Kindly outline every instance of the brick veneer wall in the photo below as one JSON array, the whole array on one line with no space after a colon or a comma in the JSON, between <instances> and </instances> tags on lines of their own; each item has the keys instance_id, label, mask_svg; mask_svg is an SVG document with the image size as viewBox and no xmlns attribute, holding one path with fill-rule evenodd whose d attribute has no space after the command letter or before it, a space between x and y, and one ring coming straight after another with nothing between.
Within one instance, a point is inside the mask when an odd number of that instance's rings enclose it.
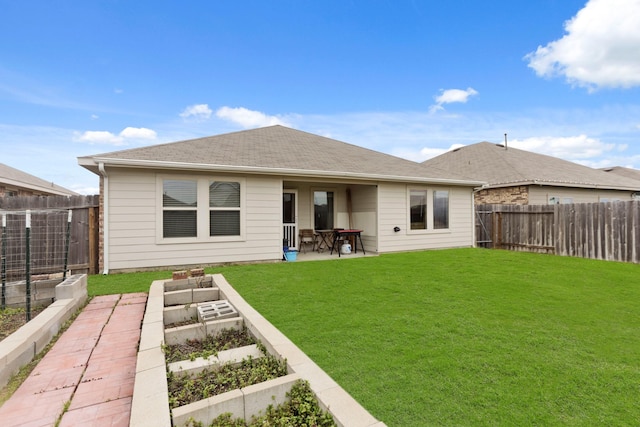
<instances>
[{"instance_id":1,"label":"brick veneer wall","mask_svg":"<svg viewBox=\"0 0 640 427\"><path fill-rule=\"evenodd\" d=\"M516 186L514 187L509 187L485 189L477 191L474 196L475 204L497 204L520 205L528 205L529 201L529 190L528 186Z\"/></svg>"},{"instance_id":2,"label":"brick veneer wall","mask_svg":"<svg viewBox=\"0 0 640 427\"><path fill-rule=\"evenodd\" d=\"M0 185L0 197L3 197L9 194L9 193L13 193L13 195L20 196L27 196L38 195L39 193L37 194L32 191L14 187L9 187L8 189L5 185Z\"/></svg>"}]
</instances>

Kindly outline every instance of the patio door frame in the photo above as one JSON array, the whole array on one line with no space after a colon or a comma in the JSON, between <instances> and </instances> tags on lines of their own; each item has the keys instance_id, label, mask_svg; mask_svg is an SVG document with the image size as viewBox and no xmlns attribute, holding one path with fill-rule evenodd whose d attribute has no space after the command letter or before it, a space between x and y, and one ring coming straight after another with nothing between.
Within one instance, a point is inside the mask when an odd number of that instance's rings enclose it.
<instances>
[{"instance_id":1,"label":"patio door frame","mask_svg":"<svg viewBox=\"0 0 640 427\"><path fill-rule=\"evenodd\" d=\"M284 189L283 192L282 218L283 230L283 234L282 239L289 239L289 247L293 249L298 249L298 219L299 215L298 202L298 189ZM284 210L284 194L293 194L294 202L292 207L293 209L292 215L293 217L293 222L289 223L285 223L284 220L285 213Z\"/></svg>"}]
</instances>

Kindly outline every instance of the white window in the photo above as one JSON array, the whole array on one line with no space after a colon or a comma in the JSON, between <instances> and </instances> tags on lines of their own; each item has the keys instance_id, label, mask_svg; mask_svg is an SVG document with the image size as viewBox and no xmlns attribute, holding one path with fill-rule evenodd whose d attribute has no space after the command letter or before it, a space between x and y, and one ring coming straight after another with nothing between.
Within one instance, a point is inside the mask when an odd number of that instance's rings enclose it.
<instances>
[{"instance_id":1,"label":"white window","mask_svg":"<svg viewBox=\"0 0 640 427\"><path fill-rule=\"evenodd\" d=\"M434 229L449 229L449 191L443 190L433 190L433 225Z\"/></svg>"},{"instance_id":2,"label":"white window","mask_svg":"<svg viewBox=\"0 0 640 427\"><path fill-rule=\"evenodd\" d=\"M159 238L158 243L172 243L240 240L244 239L244 220L243 203L244 179L214 178L202 178L157 176L157 186L161 195L160 202L161 214L157 222L158 234Z\"/></svg>"},{"instance_id":3,"label":"white window","mask_svg":"<svg viewBox=\"0 0 640 427\"><path fill-rule=\"evenodd\" d=\"M317 230L329 230L334 228L334 201L335 199L333 191L316 190L314 193L314 228Z\"/></svg>"},{"instance_id":4,"label":"white window","mask_svg":"<svg viewBox=\"0 0 640 427\"><path fill-rule=\"evenodd\" d=\"M163 187L162 201L163 209L163 238L169 238L192 237L197 237L197 181L191 180L163 180Z\"/></svg>"},{"instance_id":5,"label":"white window","mask_svg":"<svg viewBox=\"0 0 640 427\"><path fill-rule=\"evenodd\" d=\"M240 236L240 183L231 181L212 181L209 185L209 236Z\"/></svg>"},{"instance_id":6,"label":"white window","mask_svg":"<svg viewBox=\"0 0 640 427\"><path fill-rule=\"evenodd\" d=\"M409 189L410 215L410 230L426 230L428 226L427 221L427 190L417 189Z\"/></svg>"},{"instance_id":7,"label":"white window","mask_svg":"<svg viewBox=\"0 0 640 427\"><path fill-rule=\"evenodd\" d=\"M450 192L447 190L438 190L427 188L415 188L408 188L407 196L408 202L408 213L409 231L419 233L428 230L448 230L450 225L449 218L449 206Z\"/></svg>"}]
</instances>

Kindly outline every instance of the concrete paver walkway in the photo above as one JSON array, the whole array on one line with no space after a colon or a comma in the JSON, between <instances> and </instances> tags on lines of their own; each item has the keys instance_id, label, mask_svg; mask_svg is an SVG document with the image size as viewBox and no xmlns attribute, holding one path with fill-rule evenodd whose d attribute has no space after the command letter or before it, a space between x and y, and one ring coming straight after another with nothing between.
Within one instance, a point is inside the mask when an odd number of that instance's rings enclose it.
<instances>
[{"instance_id":1,"label":"concrete paver walkway","mask_svg":"<svg viewBox=\"0 0 640 427\"><path fill-rule=\"evenodd\" d=\"M145 310L147 295L143 293L95 297L83 310L9 400L0 409L0 423L3 427L18 426L32 427L53 426L64 411L59 426L128 426L132 400L141 323Z\"/></svg>"}]
</instances>

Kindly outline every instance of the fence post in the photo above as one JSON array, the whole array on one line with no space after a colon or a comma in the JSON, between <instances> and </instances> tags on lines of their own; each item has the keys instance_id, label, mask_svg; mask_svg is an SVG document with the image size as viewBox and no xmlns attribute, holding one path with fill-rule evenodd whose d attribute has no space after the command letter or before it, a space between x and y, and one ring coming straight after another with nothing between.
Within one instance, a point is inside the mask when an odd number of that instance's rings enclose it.
<instances>
[{"instance_id":1,"label":"fence post","mask_svg":"<svg viewBox=\"0 0 640 427\"><path fill-rule=\"evenodd\" d=\"M502 249L502 223L503 225L502 216L502 211L494 211L493 214L494 215L493 220L493 249Z\"/></svg>"},{"instance_id":2,"label":"fence post","mask_svg":"<svg viewBox=\"0 0 640 427\"><path fill-rule=\"evenodd\" d=\"M63 268L63 281L67 278L68 261L70 241L70 236L72 216L72 211L70 208L68 211L68 218L66 230L65 245L64 270Z\"/></svg>"},{"instance_id":3,"label":"fence post","mask_svg":"<svg viewBox=\"0 0 640 427\"><path fill-rule=\"evenodd\" d=\"M26 214L25 241L26 245L25 250L26 261L25 265L26 277L26 320L27 322L31 320L31 288L30 259L31 255L30 250L30 243L31 221L31 211L27 209Z\"/></svg>"},{"instance_id":4,"label":"fence post","mask_svg":"<svg viewBox=\"0 0 640 427\"><path fill-rule=\"evenodd\" d=\"M1 308L4 310L6 307L6 214L2 214L2 237L1 260L1 297Z\"/></svg>"}]
</instances>

